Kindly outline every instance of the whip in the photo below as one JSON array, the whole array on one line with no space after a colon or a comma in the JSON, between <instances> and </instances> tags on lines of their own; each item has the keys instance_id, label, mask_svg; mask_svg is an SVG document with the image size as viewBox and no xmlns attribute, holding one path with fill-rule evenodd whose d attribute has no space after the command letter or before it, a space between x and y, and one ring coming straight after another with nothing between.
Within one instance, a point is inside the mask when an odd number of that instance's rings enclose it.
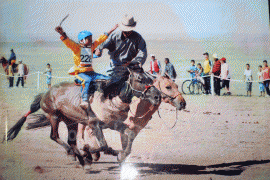
<instances>
[{"instance_id":1,"label":"whip","mask_svg":"<svg viewBox=\"0 0 270 180\"><path fill-rule=\"evenodd\" d=\"M63 21L61 21L59 26L61 26L64 21L66 20L69 15L68 13L62 20Z\"/></svg>"}]
</instances>

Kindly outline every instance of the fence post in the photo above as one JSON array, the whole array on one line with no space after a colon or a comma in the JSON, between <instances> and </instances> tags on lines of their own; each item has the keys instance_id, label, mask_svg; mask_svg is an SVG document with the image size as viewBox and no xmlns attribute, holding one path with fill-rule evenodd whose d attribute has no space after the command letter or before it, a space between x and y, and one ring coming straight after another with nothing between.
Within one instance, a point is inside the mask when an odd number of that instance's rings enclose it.
<instances>
[{"instance_id":1,"label":"fence post","mask_svg":"<svg viewBox=\"0 0 270 180\"><path fill-rule=\"evenodd\" d=\"M8 127L8 110L6 110L6 115L5 128L5 142L7 145L7 141Z\"/></svg>"},{"instance_id":2,"label":"fence post","mask_svg":"<svg viewBox=\"0 0 270 180\"><path fill-rule=\"evenodd\" d=\"M39 89L40 79L40 72L38 70L38 76L37 89Z\"/></svg>"},{"instance_id":3,"label":"fence post","mask_svg":"<svg viewBox=\"0 0 270 180\"><path fill-rule=\"evenodd\" d=\"M213 97L214 95L214 76L215 75L211 74L211 93Z\"/></svg>"}]
</instances>

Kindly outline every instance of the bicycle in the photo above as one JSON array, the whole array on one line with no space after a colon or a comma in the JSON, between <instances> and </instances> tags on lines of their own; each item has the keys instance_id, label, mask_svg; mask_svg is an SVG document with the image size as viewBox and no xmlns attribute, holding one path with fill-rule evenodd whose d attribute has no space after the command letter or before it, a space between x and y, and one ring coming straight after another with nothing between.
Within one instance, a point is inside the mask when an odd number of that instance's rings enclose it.
<instances>
[{"instance_id":1,"label":"bicycle","mask_svg":"<svg viewBox=\"0 0 270 180\"><path fill-rule=\"evenodd\" d=\"M182 87L182 92L185 94L205 94L205 91L204 86L200 79L196 77L197 78L195 78L191 80L187 80L183 82Z\"/></svg>"}]
</instances>

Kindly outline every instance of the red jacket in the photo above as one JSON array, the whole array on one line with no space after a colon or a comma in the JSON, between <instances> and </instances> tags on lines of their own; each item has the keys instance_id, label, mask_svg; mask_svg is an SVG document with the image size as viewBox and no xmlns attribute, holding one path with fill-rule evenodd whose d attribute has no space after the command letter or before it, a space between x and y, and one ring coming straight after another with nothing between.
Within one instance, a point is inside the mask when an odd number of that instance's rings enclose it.
<instances>
[{"instance_id":1,"label":"red jacket","mask_svg":"<svg viewBox=\"0 0 270 180\"><path fill-rule=\"evenodd\" d=\"M212 73L217 76L219 76L221 72L221 64L220 60L216 60L218 61L215 61L212 69Z\"/></svg>"},{"instance_id":2,"label":"red jacket","mask_svg":"<svg viewBox=\"0 0 270 180\"><path fill-rule=\"evenodd\" d=\"M152 69L152 61L150 61L150 70L153 75L153 71L157 73L159 73L160 70L158 65L158 61L156 59L154 62L153 68L155 69Z\"/></svg>"}]
</instances>

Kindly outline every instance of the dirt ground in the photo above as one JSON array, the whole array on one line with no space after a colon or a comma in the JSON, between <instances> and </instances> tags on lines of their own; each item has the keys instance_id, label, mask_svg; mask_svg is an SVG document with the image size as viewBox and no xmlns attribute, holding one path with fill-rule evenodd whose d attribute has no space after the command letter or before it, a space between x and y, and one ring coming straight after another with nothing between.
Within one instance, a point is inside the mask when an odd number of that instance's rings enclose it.
<instances>
[{"instance_id":1,"label":"dirt ground","mask_svg":"<svg viewBox=\"0 0 270 180\"><path fill-rule=\"evenodd\" d=\"M269 125L270 109L269 98L250 97L240 97L184 96L187 102L187 109L178 113L178 120L176 126L171 129L176 119L176 114L172 106L163 103L160 108L160 112L162 119L155 113L152 119L145 129L141 131L134 142L132 152L125 162L121 166L117 161L116 157L102 154L100 161L94 162L91 166L84 169L78 163L68 158L64 149L49 138L50 127L34 130L26 130L24 125L17 138L11 142L0 144L1 153L0 179L270 179L270 144ZM6 120L10 128L28 110L28 106L18 109L6 101L4 97L0 101L2 107L0 111L1 119L1 135L5 135ZM116 149L121 149L119 133L107 129L105 135L109 145ZM67 133L65 125L60 124L60 137L66 141Z\"/></svg>"}]
</instances>

